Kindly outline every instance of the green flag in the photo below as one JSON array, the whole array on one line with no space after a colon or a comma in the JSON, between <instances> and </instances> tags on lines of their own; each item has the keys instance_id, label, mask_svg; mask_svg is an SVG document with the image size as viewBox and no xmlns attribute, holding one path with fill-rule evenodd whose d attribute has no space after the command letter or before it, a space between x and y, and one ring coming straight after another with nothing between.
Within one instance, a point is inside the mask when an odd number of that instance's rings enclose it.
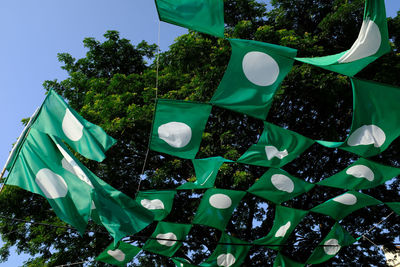
<instances>
[{"instance_id":1,"label":"green flag","mask_svg":"<svg viewBox=\"0 0 400 267\"><path fill-rule=\"evenodd\" d=\"M400 103L400 88L382 84L352 78L353 92L354 99L353 118L350 134L344 142L338 142L316 141L320 144L329 147L336 147L359 155L364 157L368 157L376 155L384 151L396 138L400 136L400 107L398 103Z\"/></svg>"},{"instance_id":2,"label":"green flag","mask_svg":"<svg viewBox=\"0 0 400 267\"><path fill-rule=\"evenodd\" d=\"M188 28L189 29L205 33L219 37L224 37L224 13L223 0L155 0L158 13L160 20L169 23Z\"/></svg>"},{"instance_id":3,"label":"green flag","mask_svg":"<svg viewBox=\"0 0 400 267\"><path fill-rule=\"evenodd\" d=\"M314 141L299 134L294 132L277 126L270 123L264 122L264 130L257 144L251 146L237 161L241 163L254 165L268 167L274 167L279 168L295 159L295 158L301 154L314 143Z\"/></svg>"},{"instance_id":4,"label":"green flag","mask_svg":"<svg viewBox=\"0 0 400 267\"><path fill-rule=\"evenodd\" d=\"M370 161L363 158L361 158L342 171L332 176L317 183L319 185L327 186L345 189L352 189L356 190L372 188L382 184L396 176L400 174L400 168L398 168L387 166Z\"/></svg>"},{"instance_id":5,"label":"green flag","mask_svg":"<svg viewBox=\"0 0 400 267\"><path fill-rule=\"evenodd\" d=\"M172 258L170 259L175 263L176 267L195 267L198 265L191 264L189 260L183 258L177 257Z\"/></svg>"},{"instance_id":6,"label":"green flag","mask_svg":"<svg viewBox=\"0 0 400 267\"><path fill-rule=\"evenodd\" d=\"M382 202L370 196L354 191L349 191L345 193L329 200L311 209L310 211L327 215L338 221L344 218L352 212L367 206L376 205L382 204Z\"/></svg>"},{"instance_id":7,"label":"green flag","mask_svg":"<svg viewBox=\"0 0 400 267\"><path fill-rule=\"evenodd\" d=\"M393 211L399 215L400 215L400 202L385 202L384 204L386 205L393 210Z\"/></svg>"},{"instance_id":8,"label":"green flag","mask_svg":"<svg viewBox=\"0 0 400 267\"><path fill-rule=\"evenodd\" d=\"M196 182L189 182L177 187L178 190L193 189L205 189L213 187L218 173L219 169L224 162L233 162L233 161L225 159L221 157L210 157L212 158L198 159L192 159L192 163L193 163L196 175Z\"/></svg>"},{"instance_id":9,"label":"green flag","mask_svg":"<svg viewBox=\"0 0 400 267\"><path fill-rule=\"evenodd\" d=\"M99 261L111 264L118 266L126 266L126 264L130 262L141 250L141 248L122 242L121 242L117 245L119 246L114 246L114 243L110 244L96 259L96 261Z\"/></svg>"},{"instance_id":10,"label":"green flag","mask_svg":"<svg viewBox=\"0 0 400 267\"><path fill-rule=\"evenodd\" d=\"M153 123L152 133L150 147L152 150L188 159L194 159L199 149L204 129L211 111L211 105L194 102L173 100L159 100L157 102L155 115Z\"/></svg>"},{"instance_id":11,"label":"green flag","mask_svg":"<svg viewBox=\"0 0 400 267\"><path fill-rule=\"evenodd\" d=\"M218 87L211 100L213 104L258 118L264 120L267 115L276 91L292 67L297 50L285 47L256 41L236 39L229 39L232 49L232 55L226 71Z\"/></svg>"},{"instance_id":12,"label":"green flag","mask_svg":"<svg viewBox=\"0 0 400 267\"><path fill-rule=\"evenodd\" d=\"M335 223L331 230L328 234L314 251L307 261L306 264L318 264L326 261L335 256L339 251L341 247L348 246L352 244L356 241L350 234L337 223Z\"/></svg>"},{"instance_id":13,"label":"green flag","mask_svg":"<svg viewBox=\"0 0 400 267\"><path fill-rule=\"evenodd\" d=\"M264 173L260 179L256 181L257 182L246 191L250 193L262 198L273 202L279 204L286 201L291 199L312 189L315 185L304 181L291 175L285 171L280 169L271 168L266 172Z\"/></svg>"},{"instance_id":14,"label":"green flag","mask_svg":"<svg viewBox=\"0 0 400 267\"><path fill-rule=\"evenodd\" d=\"M195 216L193 220L193 224L198 224L205 225L216 228L222 231L224 230L234 210L240 201L244 196L247 192L222 189L211 188L206 191L203 196Z\"/></svg>"},{"instance_id":15,"label":"green flag","mask_svg":"<svg viewBox=\"0 0 400 267\"><path fill-rule=\"evenodd\" d=\"M204 267L219 266L227 266L232 267L241 266L245 259L251 247L248 243L241 240L237 238L231 236L223 232L219 241L219 243L214 251L206 261L199 265Z\"/></svg>"},{"instance_id":16,"label":"green flag","mask_svg":"<svg viewBox=\"0 0 400 267\"><path fill-rule=\"evenodd\" d=\"M269 233L265 237L255 240L253 244L264 245L283 245L300 222L308 213L308 211L300 210L277 205L275 212L275 217L273 225ZM267 246L270 248L275 250L279 250L283 247L277 246Z\"/></svg>"},{"instance_id":17,"label":"green flag","mask_svg":"<svg viewBox=\"0 0 400 267\"><path fill-rule=\"evenodd\" d=\"M273 267L302 267L306 265L302 263L299 263L285 256L279 252L276 257L274 262Z\"/></svg>"},{"instance_id":18,"label":"green flag","mask_svg":"<svg viewBox=\"0 0 400 267\"><path fill-rule=\"evenodd\" d=\"M143 248L144 250L169 257L172 257L179 248L181 247L182 243L181 241L185 239L191 229L192 225L188 224L184 224L165 222L159 222L157 226L150 239L148 239Z\"/></svg>"},{"instance_id":19,"label":"green flag","mask_svg":"<svg viewBox=\"0 0 400 267\"><path fill-rule=\"evenodd\" d=\"M154 214L154 220L160 221L167 217L171 210L173 205L173 201L176 193L176 191L172 190L150 190L148 191L141 191L137 194L136 201L142 206Z\"/></svg>"},{"instance_id":20,"label":"green flag","mask_svg":"<svg viewBox=\"0 0 400 267\"><path fill-rule=\"evenodd\" d=\"M349 50L343 52L338 54L323 57L309 58L296 58L296 60L321 67L322 68L343 74L349 76L353 76L356 74L369 64L390 51L386 13L384 0L366 0L364 14L363 22L357 39Z\"/></svg>"},{"instance_id":21,"label":"green flag","mask_svg":"<svg viewBox=\"0 0 400 267\"><path fill-rule=\"evenodd\" d=\"M81 179L63 167L62 162L65 162L64 158L51 138L47 135L31 128L22 142L19 150L15 157L14 163L9 172L6 182L9 185L15 185L29 191L40 195L46 198L56 214L62 220L70 224L77 229L82 235L85 230L90 213L90 209L92 200L91 196L93 188L91 184Z\"/></svg>"},{"instance_id":22,"label":"green flag","mask_svg":"<svg viewBox=\"0 0 400 267\"><path fill-rule=\"evenodd\" d=\"M74 110L54 91L50 90L43 104L42 105L36 118L31 127L40 131L60 138L75 150L87 158L98 161L102 161L105 157L104 153L116 142L113 138L107 135L102 128L87 121L83 118Z\"/></svg>"}]
</instances>

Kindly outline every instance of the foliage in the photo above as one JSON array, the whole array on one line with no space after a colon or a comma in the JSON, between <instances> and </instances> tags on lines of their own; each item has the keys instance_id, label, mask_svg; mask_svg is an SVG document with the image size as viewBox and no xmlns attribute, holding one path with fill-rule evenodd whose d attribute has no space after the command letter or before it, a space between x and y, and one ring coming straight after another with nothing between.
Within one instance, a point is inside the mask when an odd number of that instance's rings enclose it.
<instances>
[{"instance_id":1,"label":"foliage","mask_svg":"<svg viewBox=\"0 0 400 267\"><path fill-rule=\"evenodd\" d=\"M57 56L70 76L64 81L45 81L45 89L53 88L88 120L102 127L119 142L110 150L104 163L85 161L86 165L100 177L116 188L133 197L137 191L146 154L156 94L156 64L146 65L144 58L153 59L156 47L143 42L135 47L113 30L104 35L106 39L103 43L87 37L83 42L88 51L86 57L77 60L65 52ZM299 56L319 56L340 52L351 46L360 28L363 5L363 0L338 0L332 1L316 0L272 0L272 9L267 10L264 4L251 0L225 0L228 37L251 39L292 47L299 50ZM333 140L344 140L351 124L352 98L349 78L297 62L276 96L267 120L314 139ZM208 102L217 87L229 61L230 49L228 41L192 32L178 37L168 50L160 55L158 97ZM34 255L30 262L34 266L43 266L44 262L49 266L91 260L107 247L111 240L101 227L90 224L88 233L81 237L73 230L66 228L54 228L14 221L0 217L0 232L5 243L0 252L1 260L6 260L11 246L16 245L19 251ZM214 107L205 132L198 158L220 155L235 161L256 140L262 131L262 122L245 116ZM356 157L349 153L314 145L301 157L284 167L286 171L310 182L317 182L343 169ZM265 236L271 227L274 214L274 206L248 194L234 213L227 229L231 234L248 241ZM53 213L44 199L8 185L0 197L0 216L16 218L65 226ZM144 179L140 185L140 190L173 188L195 176L190 161L150 152ZM303 220L283 252L299 262L304 262L318 243L330 230L334 220L312 213ZM379 59L356 76L358 77L400 86L399 64L400 16L388 20L393 52ZM235 164L227 164L222 167L216 182L218 188L246 190L265 172L265 168ZM208 257L215 248L220 234L217 230L195 225L190 232L189 240L199 242L185 244L178 252L177 256L189 255L197 264ZM343 249L338 256L322 266L358 264L372 266L382 266L385 260L378 248L361 239L358 245ZM355 236L363 234L390 212L387 208L381 206L361 209L344 219L343 226ZM175 198L173 211L165 220L190 224L203 192L180 192ZM343 190L315 187L312 191L286 203L289 207L308 209L344 191ZM391 244L400 234L399 218L393 215L387 221L370 232L368 238L379 244ZM382 201L400 201L400 183L398 179L389 184L363 191ZM252 247L244 266L271 266L276 252L264 247ZM399 167L398 153L400 145L399 139L384 153L372 160ZM169 266L173 264L168 259L150 254L141 254L140 266ZM150 236L155 227L153 223L139 235ZM138 245L143 245L143 240L132 237ZM89 262L91 266L101 266L101 263Z\"/></svg>"}]
</instances>

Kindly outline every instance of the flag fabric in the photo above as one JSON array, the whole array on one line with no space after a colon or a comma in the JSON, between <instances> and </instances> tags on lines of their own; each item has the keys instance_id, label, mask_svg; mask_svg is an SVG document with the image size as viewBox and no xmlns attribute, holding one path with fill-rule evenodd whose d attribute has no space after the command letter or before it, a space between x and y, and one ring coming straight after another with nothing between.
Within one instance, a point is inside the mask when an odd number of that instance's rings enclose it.
<instances>
[{"instance_id":1,"label":"flag fabric","mask_svg":"<svg viewBox=\"0 0 400 267\"><path fill-rule=\"evenodd\" d=\"M305 264L297 262L285 256L279 252L276 257L274 262L273 267L304 267L305 265Z\"/></svg>"},{"instance_id":2,"label":"flag fabric","mask_svg":"<svg viewBox=\"0 0 400 267\"><path fill-rule=\"evenodd\" d=\"M84 233L91 210L91 197L93 186L86 181L84 181L63 167L62 162L65 162L63 155L58 150L56 145L49 136L36 130L31 128L27 134L26 138L22 141L20 149L16 155L13 166L10 168L6 183L9 185L15 185L33 193L38 194L46 198L56 214L61 219L74 227L82 234Z\"/></svg>"},{"instance_id":3,"label":"flag fabric","mask_svg":"<svg viewBox=\"0 0 400 267\"><path fill-rule=\"evenodd\" d=\"M398 104L400 101L400 88L373 82L352 78L353 94L354 99L353 118L350 134L344 142L316 141L320 144L329 147L337 147L364 157L368 157L376 155L384 151L396 138L400 136L400 107Z\"/></svg>"},{"instance_id":4,"label":"flag fabric","mask_svg":"<svg viewBox=\"0 0 400 267\"><path fill-rule=\"evenodd\" d=\"M82 117L74 110L54 91L50 90L43 104L42 105L36 118L31 127L40 131L60 138L68 144L73 149L78 152L86 158L101 162L105 157L104 153L116 142L112 137L108 136L102 128L89 122Z\"/></svg>"},{"instance_id":5,"label":"flag fabric","mask_svg":"<svg viewBox=\"0 0 400 267\"><path fill-rule=\"evenodd\" d=\"M141 191L137 194L136 201L142 206L154 214L154 220L159 221L163 220L171 211L173 205L173 201L176 193L176 191L172 190L150 190L148 191Z\"/></svg>"},{"instance_id":6,"label":"flag fabric","mask_svg":"<svg viewBox=\"0 0 400 267\"><path fill-rule=\"evenodd\" d=\"M270 201L276 204L279 204L311 190L315 185L304 181L291 175L285 171L280 169L271 168L260 177L255 184L248 189L247 192L262 198Z\"/></svg>"},{"instance_id":7,"label":"flag fabric","mask_svg":"<svg viewBox=\"0 0 400 267\"><path fill-rule=\"evenodd\" d=\"M386 205L393 210L393 211L399 215L400 215L400 202L385 202L384 204Z\"/></svg>"},{"instance_id":8,"label":"flag fabric","mask_svg":"<svg viewBox=\"0 0 400 267\"><path fill-rule=\"evenodd\" d=\"M219 241L219 243L214 251L206 261L199 265L205 267L218 266L227 266L232 267L241 266L247 255L251 247L248 243L227 234L223 232ZM228 245L232 243L234 245Z\"/></svg>"},{"instance_id":9,"label":"flag fabric","mask_svg":"<svg viewBox=\"0 0 400 267\"><path fill-rule=\"evenodd\" d=\"M222 231L224 230L232 215L232 213L240 201L244 196L247 192L233 190L219 189L211 188L206 191L203 196L197 211L193 220L193 224L198 224L213 227Z\"/></svg>"},{"instance_id":10,"label":"flag fabric","mask_svg":"<svg viewBox=\"0 0 400 267\"><path fill-rule=\"evenodd\" d=\"M292 67L297 50L285 47L251 40L229 39L232 49L232 54L226 71L218 87L211 100L212 104L264 120L267 115L276 91Z\"/></svg>"},{"instance_id":11,"label":"flag fabric","mask_svg":"<svg viewBox=\"0 0 400 267\"><path fill-rule=\"evenodd\" d=\"M158 99L156 107L155 116L153 122L152 133L150 147L152 150L187 159L194 159L199 149L204 129L211 111L211 105L194 102L173 100L162 100Z\"/></svg>"},{"instance_id":12,"label":"flag fabric","mask_svg":"<svg viewBox=\"0 0 400 267\"><path fill-rule=\"evenodd\" d=\"M195 267L198 265L191 264L189 260L183 258L177 257L172 258L170 259L175 263L176 267Z\"/></svg>"},{"instance_id":13,"label":"flag fabric","mask_svg":"<svg viewBox=\"0 0 400 267\"><path fill-rule=\"evenodd\" d=\"M345 169L336 174L317 183L318 185L327 186L345 189L352 189L356 190L367 189L375 187L382 184L396 176L400 175L400 168L397 168L376 163L366 159L361 158L355 162Z\"/></svg>"},{"instance_id":14,"label":"flag fabric","mask_svg":"<svg viewBox=\"0 0 400 267\"><path fill-rule=\"evenodd\" d=\"M333 257L340 251L341 247L348 246L352 244L356 241L350 234L337 223L335 223L331 230L318 246L313 252L312 254L306 262L308 264L318 264L326 261Z\"/></svg>"},{"instance_id":15,"label":"flag fabric","mask_svg":"<svg viewBox=\"0 0 400 267\"><path fill-rule=\"evenodd\" d=\"M348 215L357 210L363 208L367 206L376 205L382 204L382 202L370 196L354 191L349 191L345 193L329 200L311 209L310 211L327 215L338 221L344 218Z\"/></svg>"},{"instance_id":16,"label":"flag fabric","mask_svg":"<svg viewBox=\"0 0 400 267\"><path fill-rule=\"evenodd\" d=\"M114 243L110 244L96 259L96 261L100 261L105 263L112 264L118 266L126 266L126 264L130 262L141 250L141 248L134 246L124 242L120 242L116 247Z\"/></svg>"},{"instance_id":17,"label":"flag fabric","mask_svg":"<svg viewBox=\"0 0 400 267\"><path fill-rule=\"evenodd\" d=\"M281 245L285 244L285 243L295 228L300 222L309 212L307 211L277 205L275 212L275 217L273 225L269 233L265 237L255 240L253 244L264 245L270 245L267 247L276 250L281 250ZM276 246L270 246L272 245L278 245Z\"/></svg>"},{"instance_id":18,"label":"flag fabric","mask_svg":"<svg viewBox=\"0 0 400 267\"><path fill-rule=\"evenodd\" d=\"M225 159L221 157L210 157L212 158L196 159L191 159L194 166L196 177L196 182L188 182L176 188L179 190L192 189L205 189L213 187L219 170L222 164L226 162L233 162L233 161Z\"/></svg>"},{"instance_id":19,"label":"flag fabric","mask_svg":"<svg viewBox=\"0 0 400 267\"><path fill-rule=\"evenodd\" d=\"M184 240L188 234L192 226L193 225L188 224L184 224L165 222L159 222L155 230L149 239L148 239L143 247L144 250L169 257L172 257L175 253L182 245L182 240Z\"/></svg>"},{"instance_id":20,"label":"flag fabric","mask_svg":"<svg viewBox=\"0 0 400 267\"><path fill-rule=\"evenodd\" d=\"M158 13L160 20L169 23L187 28L193 30L224 38L224 11L223 0L155 0Z\"/></svg>"},{"instance_id":21,"label":"flag fabric","mask_svg":"<svg viewBox=\"0 0 400 267\"><path fill-rule=\"evenodd\" d=\"M366 0L363 21L358 37L350 49L341 53L324 57L306 58L296 58L296 60L349 76L353 76L374 61L391 50L389 43L387 21L384 0Z\"/></svg>"},{"instance_id":22,"label":"flag fabric","mask_svg":"<svg viewBox=\"0 0 400 267\"><path fill-rule=\"evenodd\" d=\"M280 127L264 121L264 130L259 139L258 143L250 147L236 162L267 167L272 167L279 168L290 162L300 155L314 143L314 141L297 133Z\"/></svg>"}]
</instances>

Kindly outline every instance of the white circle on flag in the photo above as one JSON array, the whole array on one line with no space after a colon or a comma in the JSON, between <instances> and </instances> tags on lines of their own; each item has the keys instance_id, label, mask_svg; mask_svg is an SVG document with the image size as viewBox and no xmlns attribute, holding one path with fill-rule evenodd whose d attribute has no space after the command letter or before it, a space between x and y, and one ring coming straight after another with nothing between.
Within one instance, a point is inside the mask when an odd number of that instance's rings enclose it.
<instances>
[{"instance_id":1,"label":"white circle on flag","mask_svg":"<svg viewBox=\"0 0 400 267\"><path fill-rule=\"evenodd\" d=\"M274 174L273 176L272 174L271 181L272 183L278 190L283 191L288 193L292 193L294 189L294 183L290 178L285 175L279 174Z\"/></svg>"},{"instance_id":2,"label":"white circle on flag","mask_svg":"<svg viewBox=\"0 0 400 267\"><path fill-rule=\"evenodd\" d=\"M149 210L162 210L164 209L164 205L162 201L159 199L155 199L151 200L147 199L142 199L140 202L143 207Z\"/></svg>"},{"instance_id":3,"label":"white circle on flag","mask_svg":"<svg viewBox=\"0 0 400 267\"><path fill-rule=\"evenodd\" d=\"M66 196L68 192L68 187L65 181L61 176L46 168L42 168L44 169L39 170L36 176L35 182L37 183L43 193L45 194L46 198L51 199L61 198Z\"/></svg>"},{"instance_id":4,"label":"white circle on flag","mask_svg":"<svg viewBox=\"0 0 400 267\"><path fill-rule=\"evenodd\" d=\"M217 257L217 265L220 266L228 267L233 265L236 261L236 260L233 254L229 253L225 254L222 254Z\"/></svg>"},{"instance_id":5,"label":"white circle on flag","mask_svg":"<svg viewBox=\"0 0 400 267\"><path fill-rule=\"evenodd\" d=\"M345 194L338 196L332 199L333 201L346 205L353 205L357 203L357 197L354 195L349 193L345 193Z\"/></svg>"},{"instance_id":6,"label":"white circle on flag","mask_svg":"<svg viewBox=\"0 0 400 267\"><path fill-rule=\"evenodd\" d=\"M117 249L113 250L108 250L107 253L108 254L116 260L120 262L123 262L124 261L126 256L125 253L123 253L120 249Z\"/></svg>"},{"instance_id":7,"label":"white circle on flag","mask_svg":"<svg viewBox=\"0 0 400 267\"><path fill-rule=\"evenodd\" d=\"M254 84L260 86L268 86L273 84L277 80L280 71L278 63L268 54L256 51L254 51L246 54L243 59L242 64L243 71L247 79Z\"/></svg>"},{"instance_id":8,"label":"white circle on flag","mask_svg":"<svg viewBox=\"0 0 400 267\"><path fill-rule=\"evenodd\" d=\"M368 145L372 144L377 148L381 147L384 143L386 139L386 136L383 130L379 127L375 125L365 125L355 130L349 137L346 143L350 146Z\"/></svg>"},{"instance_id":9,"label":"white circle on flag","mask_svg":"<svg viewBox=\"0 0 400 267\"><path fill-rule=\"evenodd\" d=\"M276 237L284 237L289 229L290 229L291 223L289 220L285 225L283 225L276 231L275 236Z\"/></svg>"},{"instance_id":10,"label":"white circle on flag","mask_svg":"<svg viewBox=\"0 0 400 267\"><path fill-rule=\"evenodd\" d=\"M62 123L62 129L67 138L68 138L73 141L78 141L82 138L83 134L83 126L77 118L71 113L69 109L66 109L64 117Z\"/></svg>"},{"instance_id":11,"label":"white circle on flag","mask_svg":"<svg viewBox=\"0 0 400 267\"><path fill-rule=\"evenodd\" d=\"M341 248L337 239L330 239L325 242L324 243L324 250L327 255L336 255L338 253Z\"/></svg>"},{"instance_id":12,"label":"white circle on flag","mask_svg":"<svg viewBox=\"0 0 400 267\"><path fill-rule=\"evenodd\" d=\"M169 233L161 234L161 233L156 236L156 238L163 239L171 239L169 240L157 240L158 243L162 245L170 247L174 245L176 242L177 238L175 234L171 232L167 232Z\"/></svg>"},{"instance_id":13,"label":"white circle on flag","mask_svg":"<svg viewBox=\"0 0 400 267\"><path fill-rule=\"evenodd\" d=\"M158 134L159 138L165 141L166 143L175 148L182 148L189 144L191 140L192 136L192 131L190 127L186 124L181 122L169 122L158 127Z\"/></svg>"},{"instance_id":14,"label":"white circle on flag","mask_svg":"<svg viewBox=\"0 0 400 267\"><path fill-rule=\"evenodd\" d=\"M368 167L364 165L354 165L346 170L346 174L353 176L357 178L364 178L371 182L374 180L374 172Z\"/></svg>"},{"instance_id":15,"label":"white circle on flag","mask_svg":"<svg viewBox=\"0 0 400 267\"><path fill-rule=\"evenodd\" d=\"M214 194L209 198L209 202L212 207L219 209L226 209L232 206L232 202L231 198L227 195L223 194Z\"/></svg>"}]
</instances>

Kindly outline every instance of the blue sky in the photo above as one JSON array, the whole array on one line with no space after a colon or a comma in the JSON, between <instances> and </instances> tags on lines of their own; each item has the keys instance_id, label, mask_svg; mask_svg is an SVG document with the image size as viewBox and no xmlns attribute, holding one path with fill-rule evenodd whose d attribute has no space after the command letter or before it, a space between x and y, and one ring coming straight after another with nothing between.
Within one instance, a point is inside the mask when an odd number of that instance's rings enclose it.
<instances>
[{"instance_id":1,"label":"blue sky","mask_svg":"<svg viewBox=\"0 0 400 267\"><path fill-rule=\"evenodd\" d=\"M0 31L2 35L0 43L0 98L2 102L0 106L0 120L1 124L0 139L0 166L4 164L14 143L22 130L21 119L31 115L44 99L44 91L41 84L46 80L61 79L66 78L66 73L60 69L60 64L57 60L57 53L68 52L76 58L84 57L86 51L83 47L82 42L85 37L93 37L103 41L102 35L108 30L116 30L120 32L121 36L130 40L135 44L145 40L150 43L157 43L158 27L159 23L153 0L70 0L66 1L56 0L42 0L38 1L20 0L1 0L0 5ZM186 32L186 29L164 23L161 23L160 45L162 50L166 50L176 37ZM388 16L394 16L400 8L400 0L386 0ZM26 257L13 255L8 262L0 265L1 266L16 266L21 264Z\"/></svg>"}]
</instances>

